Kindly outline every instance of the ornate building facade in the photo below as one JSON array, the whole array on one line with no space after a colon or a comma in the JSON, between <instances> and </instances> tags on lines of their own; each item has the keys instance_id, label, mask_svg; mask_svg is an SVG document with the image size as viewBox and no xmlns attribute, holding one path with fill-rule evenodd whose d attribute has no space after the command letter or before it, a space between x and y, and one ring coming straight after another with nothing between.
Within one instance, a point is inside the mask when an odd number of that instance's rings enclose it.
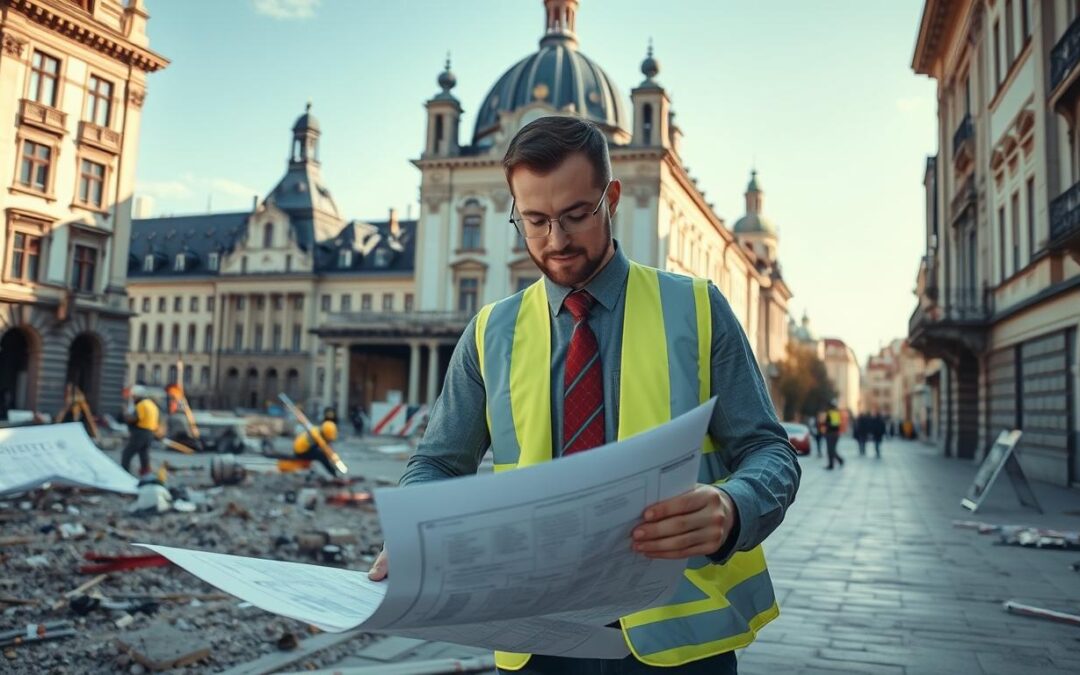
<instances>
[{"instance_id":1,"label":"ornate building facade","mask_svg":"<svg viewBox=\"0 0 1080 675\"><path fill-rule=\"evenodd\" d=\"M167 60L150 50L146 30L148 15L141 0L0 0L0 146L6 161L0 163L0 211L6 229L0 245L0 420L13 408L55 413L61 408L66 384L80 386L94 411L112 412L120 407L128 339L129 310L125 292L132 203L141 114L148 74L166 67Z\"/></svg>"},{"instance_id":2,"label":"ornate building facade","mask_svg":"<svg viewBox=\"0 0 1080 675\"><path fill-rule=\"evenodd\" d=\"M1029 475L1060 484L1080 483L1077 422L1080 414L1077 332L1080 326L1080 148L1077 138L1080 113L1080 8L1076 2L1039 2L1031 0L926 0L912 63L914 72L932 77L938 84L938 154L928 160L926 170L926 249L917 278L917 305L910 320L908 342L928 357L941 358L942 367L926 379L934 400L940 401L941 421L932 435L946 455L976 459L1004 429L1022 429L1019 454Z\"/></svg>"}]
</instances>

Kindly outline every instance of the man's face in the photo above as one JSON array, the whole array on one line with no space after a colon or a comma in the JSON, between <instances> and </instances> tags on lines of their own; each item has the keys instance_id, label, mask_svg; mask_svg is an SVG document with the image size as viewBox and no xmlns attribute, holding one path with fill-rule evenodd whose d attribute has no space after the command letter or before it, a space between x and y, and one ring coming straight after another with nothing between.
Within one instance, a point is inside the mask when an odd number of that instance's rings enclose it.
<instances>
[{"instance_id":1,"label":"man's face","mask_svg":"<svg viewBox=\"0 0 1080 675\"><path fill-rule=\"evenodd\" d=\"M577 288L583 287L614 254L609 214L613 213L618 202L621 188L619 181L613 180L607 191L605 201L596 214L591 215L603 193L603 185L598 185L593 167L582 153L573 153L555 169L544 175L538 174L525 167L516 168L510 176L510 186L516 200L517 211L522 217L535 220L567 216L566 223L583 216L592 225L579 233L568 234L556 223L551 223L551 233L545 238L525 238L529 255L542 272L556 284Z\"/></svg>"}]
</instances>

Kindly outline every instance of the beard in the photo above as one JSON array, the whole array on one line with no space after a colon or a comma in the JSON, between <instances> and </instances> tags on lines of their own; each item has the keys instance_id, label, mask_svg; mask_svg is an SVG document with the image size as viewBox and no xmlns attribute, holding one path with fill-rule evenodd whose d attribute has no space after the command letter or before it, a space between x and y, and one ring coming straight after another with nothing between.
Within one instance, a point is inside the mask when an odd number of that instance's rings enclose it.
<instances>
[{"instance_id":1,"label":"beard","mask_svg":"<svg viewBox=\"0 0 1080 675\"><path fill-rule=\"evenodd\" d=\"M590 279L602 266L611 241L611 218L606 216L604 224L607 245L594 255L590 255L587 249L570 244L559 250L543 250L538 258L532 251L527 249L528 254L539 269L552 281L560 286L578 288ZM552 260L556 256L574 256L571 260L565 261Z\"/></svg>"}]
</instances>

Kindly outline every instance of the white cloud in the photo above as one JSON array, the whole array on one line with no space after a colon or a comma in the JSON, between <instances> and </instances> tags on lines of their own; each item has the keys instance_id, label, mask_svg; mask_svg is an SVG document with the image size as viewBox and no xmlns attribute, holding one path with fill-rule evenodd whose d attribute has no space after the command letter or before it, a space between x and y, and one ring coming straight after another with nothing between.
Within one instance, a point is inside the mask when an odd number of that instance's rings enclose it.
<instances>
[{"instance_id":1,"label":"white cloud","mask_svg":"<svg viewBox=\"0 0 1080 675\"><path fill-rule=\"evenodd\" d=\"M200 177L188 172L175 179L171 180L138 182L135 191L136 197L151 197L158 211L173 213L182 212L198 212L204 210L209 203L214 210L231 209L240 209L249 207L253 196L260 195L262 191L227 178L217 177Z\"/></svg>"},{"instance_id":2,"label":"white cloud","mask_svg":"<svg viewBox=\"0 0 1080 675\"><path fill-rule=\"evenodd\" d=\"M186 181L176 180L170 181L160 181L138 182L136 188L136 194L148 196L163 199L183 199L192 196L192 189Z\"/></svg>"},{"instance_id":3,"label":"white cloud","mask_svg":"<svg viewBox=\"0 0 1080 675\"><path fill-rule=\"evenodd\" d=\"M305 19L313 17L315 10L321 0L253 0L253 5L256 12L273 18L282 20Z\"/></svg>"}]
</instances>

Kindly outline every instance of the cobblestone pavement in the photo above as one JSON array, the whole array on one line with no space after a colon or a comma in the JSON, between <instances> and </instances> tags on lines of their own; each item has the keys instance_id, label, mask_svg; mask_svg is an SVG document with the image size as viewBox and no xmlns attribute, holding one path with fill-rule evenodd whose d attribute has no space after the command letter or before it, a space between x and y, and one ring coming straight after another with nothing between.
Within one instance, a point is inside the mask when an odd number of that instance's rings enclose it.
<instances>
[{"instance_id":1,"label":"cobblestone pavement","mask_svg":"<svg viewBox=\"0 0 1080 675\"><path fill-rule=\"evenodd\" d=\"M995 545L997 537L954 528L952 520L977 520L999 524L1020 524L1080 530L1080 491L1033 483L1045 515L1020 507L1004 474L993 488L977 514L971 514L959 505L976 468L970 461L944 459L937 450L915 442L887 441L881 458L859 457L853 440L844 438L839 448L847 463L842 470L826 471L823 458L803 457L803 483L797 499L780 528L765 543L766 554L781 606L781 617L765 628L756 643L740 654L740 673L751 675L770 673L923 673L976 674L1080 673L1080 628L1007 614L1001 604L1010 599L1080 614L1080 576L1068 566L1080 560L1080 553Z\"/></svg>"}]
</instances>

